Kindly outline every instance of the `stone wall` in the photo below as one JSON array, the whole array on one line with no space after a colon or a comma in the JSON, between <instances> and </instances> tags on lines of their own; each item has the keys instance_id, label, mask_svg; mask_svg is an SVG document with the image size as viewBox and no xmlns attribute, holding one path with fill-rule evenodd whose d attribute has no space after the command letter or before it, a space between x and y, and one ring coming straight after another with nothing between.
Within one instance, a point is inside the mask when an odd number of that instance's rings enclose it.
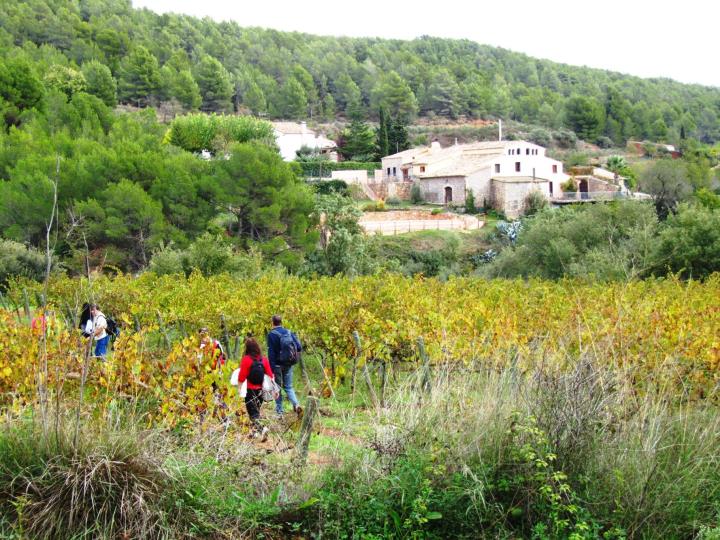
<instances>
[{"instance_id":1,"label":"stone wall","mask_svg":"<svg viewBox=\"0 0 720 540\"><path fill-rule=\"evenodd\" d=\"M446 178L434 178L422 179L420 182L424 200L431 203L441 204L445 204L445 188L448 186L452 188L452 203L457 205L464 204L465 200L465 192L466 182L465 177L450 177Z\"/></svg>"},{"instance_id":2,"label":"stone wall","mask_svg":"<svg viewBox=\"0 0 720 540\"><path fill-rule=\"evenodd\" d=\"M373 193L374 192L377 197L384 200L388 197L388 183L379 183L374 182L366 184Z\"/></svg>"}]
</instances>

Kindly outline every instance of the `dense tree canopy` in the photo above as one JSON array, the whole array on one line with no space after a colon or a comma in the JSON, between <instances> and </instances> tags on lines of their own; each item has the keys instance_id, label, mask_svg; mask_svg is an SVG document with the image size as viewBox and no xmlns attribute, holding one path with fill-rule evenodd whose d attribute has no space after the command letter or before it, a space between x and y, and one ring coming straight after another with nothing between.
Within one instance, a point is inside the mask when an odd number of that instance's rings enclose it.
<instances>
[{"instance_id":1,"label":"dense tree canopy","mask_svg":"<svg viewBox=\"0 0 720 540\"><path fill-rule=\"evenodd\" d=\"M468 41L423 37L410 41L323 37L242 27L232 22L221 22L174 14L159 15L145 9L133 9L128 0L92 0L74 3L68 0L28 0L0 4L0 25L7 44L15 43L22 58L0 66L0 91L7 123L18 124L20 113L39 101L43 86L37 84L54 64L73 70L95 61L107 67L116 83L119 102L143 107L161 101L174 100L184 109L227 113L233 108L285 118L332 118L335 113L347 113L350 105L358 102L367 118L377 119L381 108L390 116L412 119L415 114L434 116L500 117L557 129L564 123L581 137L592 141L605 136L619 145L630 138L645 138L677 143L684 137L693 137L708 144L720 140L720 90L663 79L642 79L607 71L563 65ZM105 72L82 67L90 93L113 105L113 85ZM25 62L29 59L36 65L37 73Z\"/></svg>"}]
</instances>

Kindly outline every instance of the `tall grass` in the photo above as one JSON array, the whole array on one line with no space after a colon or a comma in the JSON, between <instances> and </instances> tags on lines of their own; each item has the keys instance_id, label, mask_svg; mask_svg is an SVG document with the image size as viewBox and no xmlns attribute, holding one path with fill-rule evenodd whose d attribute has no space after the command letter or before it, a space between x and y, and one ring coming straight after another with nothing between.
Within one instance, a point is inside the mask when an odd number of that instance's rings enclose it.
<instances>
[{"instance_id":1,"label":"tall grass","mask_svg":"<svg viewBox=\"0 0 720 540\"><path fill-rule=\"evenodd\" d=\"M717 538L720 501L720 421L714 405L702 402L677 404L665 392L638 395L623 374L609 370L591 356L582 356L569 371L545 369L524 373L512 367L499 372L436 367L427 391L421 373L400 378L388 391L386 408L360 407L338 388L338 397L322 402L320 423L334 421L338 432L313 450L332 454L303 468L295 463L285 443L269 452L250 443L240 430L219 426L165 431L144 429L143 419L119 407L86 417L80 444L74 447L71 427L46 437L29 417L7 417L0 428L0 537L59 538L562 538ZM127 410L143 410L136 403Z\"/></svg>"}]
</instances>

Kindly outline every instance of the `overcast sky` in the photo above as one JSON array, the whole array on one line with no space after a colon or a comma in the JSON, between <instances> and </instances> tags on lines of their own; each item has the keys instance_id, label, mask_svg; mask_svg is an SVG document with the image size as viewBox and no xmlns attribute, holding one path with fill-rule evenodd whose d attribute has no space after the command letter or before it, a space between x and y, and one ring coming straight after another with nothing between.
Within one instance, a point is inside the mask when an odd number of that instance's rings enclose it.
<instances>
[{"instance_id":1,"label":"overcast sky","mask_svg":"<svg viewBox=\"0 0 720 540\"><path fill-rule=\"evenodd\" d=\"M158 13L173 12L221 20L232 20L243 26L255 26L322 35L376 37L410 39L423 35L452 38L467 38L479 43L503 47L537 57L575 65L586 65L646 77L668 77L683 82L720 86L720 49L718 38L720 3L716 0L685 0L681 2L662 0L603 0L595 2L547 0L462 1L454 0L419 1L391 0L330 1L271 0L132 0L134 7L146 7Z\"/></svg>"}]
</instances>

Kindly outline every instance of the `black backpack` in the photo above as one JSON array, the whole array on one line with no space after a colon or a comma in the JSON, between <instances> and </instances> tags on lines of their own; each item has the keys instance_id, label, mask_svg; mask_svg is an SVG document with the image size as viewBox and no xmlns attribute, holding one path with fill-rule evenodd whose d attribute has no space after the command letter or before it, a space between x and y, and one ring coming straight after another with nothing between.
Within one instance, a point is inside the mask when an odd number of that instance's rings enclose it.
<instances>
[{"instance_id":1,"label":"black backpack","mask_svg":"<svg viewBox=\"0 0 720 540\"><path fill-rule=\"evenodd\" d=\"M107 324L106 329L107 334L110 336L111 340L115 340L120 334L120 329L118 325L114 319L110 317L106 317Z\"/></svg>"},{"instance_id":2,"label":"black backpack","mask_svg":"<svg viewBox=\"0 0 720 540\"><path fill-rule=\"evenodd\" d=\"M279 333L280 342L279 361L280 364L290 366L294 365L298 362L300 355L294 336L288 329L285 333Z\"/></svg>"},{"instance_id":3,"label":"black backpack","mask_svg":"<svg viewBox=\"0 0 720 540\"><path fill-rule=\"evenodd\" d=\"M265 373L265 369L263 364L262 357L257 358L253 358L251 366L247 377L248 382L254 385L262 385L264 380Z\"/></svg>"}]
</instances>

